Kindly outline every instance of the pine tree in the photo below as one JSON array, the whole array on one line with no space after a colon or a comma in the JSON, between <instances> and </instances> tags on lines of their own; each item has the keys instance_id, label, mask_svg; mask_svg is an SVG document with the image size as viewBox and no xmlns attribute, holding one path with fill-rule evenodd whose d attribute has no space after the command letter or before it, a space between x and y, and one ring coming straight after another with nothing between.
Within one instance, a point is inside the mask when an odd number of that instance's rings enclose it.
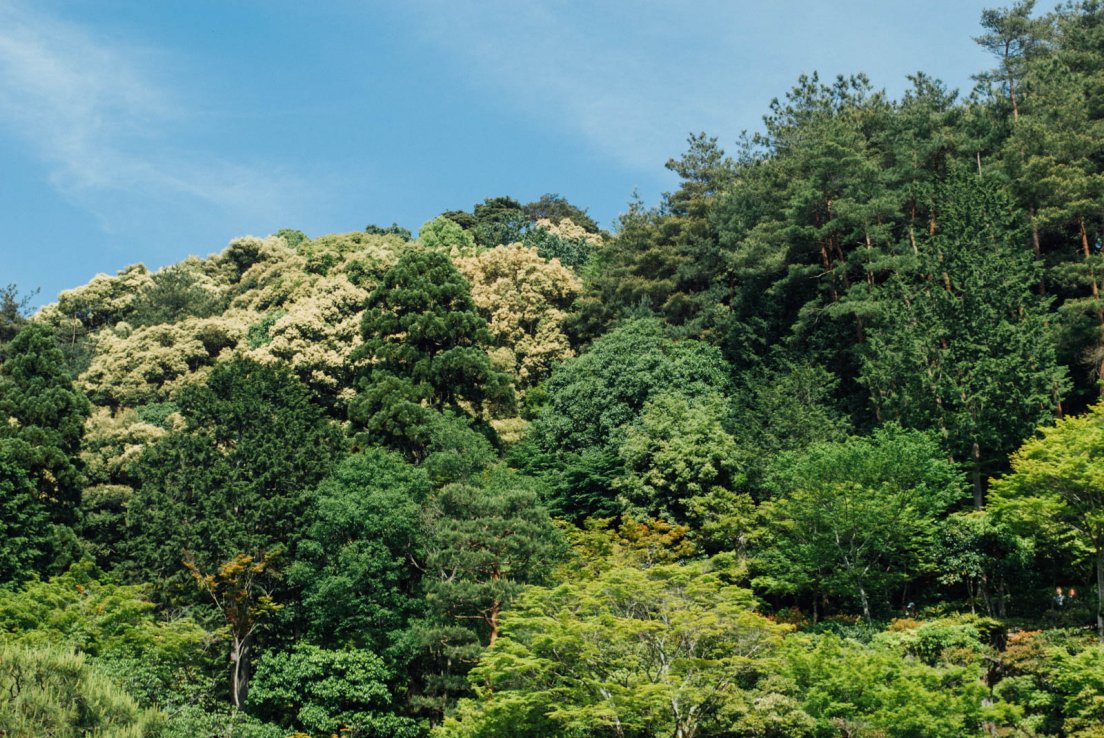
<instances>
[{"instance_id":1,"label":"pine tree","mask_svg":"<svg viewBox=\"0 0 1104 738\"><path fill-rule=\"evenodd\" d=\"M89 402L73 383L65 368L65 361L50 329L39 323L28 323L6 348L7 357L0 369L0 421L0 444L8 461L24 470L33 482L38 495L49 507L54 522L70 524L80 500L82 481L82 466L79 455L84 424L90 413Z\"/></svg>"},{"instance_id":2,"label":"pine tree","mask_svg":"<svg viewBox=\"0 0 1104 738\"><path fill-rule=\"evenodd\" d=\"M368 432L370 439L385 441L418 458L427 442L430 409L443 410L449 407L467 415L512 408L514 396L509 376L493 367L483 346L491 342L485 320L480 316L471 297L470 285L445 254L429 251L408 251L385 273L379 286L369 296L361 327L364 342L353 359L364 360L369 368L360 379L361 393L350 405L350 418Z\"/></svg>"},{"instance_id":3,"label":"pine tree","mask_svg":"<svg viewBox=\"0 0 1104 738\"><path fill-rule=\"evenodd\" d=\"M1040 268L1028 251L1020 246L1023 230L1011 200L981 177L959 169L941 188L936 200L941 216L936 233L921 243L914 271L899 271L879 290L882 312L861 354L861 378L880 417L920 429L939 429L949 454L971 467L976 506L983 506L983 477L1039 425L1050 418L1067 385L1065 370L1056 363L1052 330L1047 319L1048 299L1035 293Z\"/></svg>"}]
</instances>

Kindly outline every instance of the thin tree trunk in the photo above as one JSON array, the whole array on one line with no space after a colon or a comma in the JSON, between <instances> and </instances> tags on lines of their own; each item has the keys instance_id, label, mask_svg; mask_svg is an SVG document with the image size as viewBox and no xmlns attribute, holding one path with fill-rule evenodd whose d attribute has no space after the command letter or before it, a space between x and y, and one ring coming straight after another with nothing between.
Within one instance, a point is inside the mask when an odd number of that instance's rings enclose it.
<instances>
[{"instance_id":1,"label":"thin tree trunk","mask_svg":"<svg viewBox=\"0 0 1104 738\"><path fill-rule=\"evenodd\" d=\"M232 695L236 708L242 709L247 698L251 667L252 634L240 639L235 636L231 654L232 666Z\"/></svg>"},{"instance_id":2,"label":"thin tree trunk","mask_svg":"<svg viewBox=\"0 0 1104 738\"><path fill-rule=\"evenodd\" d=\"M1028 211L1031 228L1033 249L1036 261L1041 261L1041 242L1035 207L1033 205L1029 207ZM1038 286L1038 291L1040 295L1046 295L1045 275L1041 274Z\"/></svg>"},{"instance_id":3,"label":"thin tree trunk","mask_svg":"<svg viewBox=\"0 0 1104 738\"><path fill-rule=\"evenodd\" d=\"M1097 610L1096 615L1098 636L1101 642L1104 643L1104 541L1098 541L1096 545L1097 549L1096 554L1097 603Z\"/></svg>"},{"instance_id":4,"label":"thin tree trunk","mask_svg":"<svg viewBox=\"0 0 1104 738\"><path fill-rule=\"evenodd\" d=\"M857 583L864 617L867 623L872 622L871 610L870 608L869 599L864 587L861 582Z\"/></svg>"},{"instance_id":5,"label":"thin tree trunk","mask_svg":"<svg viewBox=\"0 0 1104 738\"><path fill-rule=\"evenodd\" d=\"M975 509L979 511L983 509L985 503L981 469L981 452L979 444L976 441L971 444L971 474L974 498Z\"/></svg>"}]
</instances>

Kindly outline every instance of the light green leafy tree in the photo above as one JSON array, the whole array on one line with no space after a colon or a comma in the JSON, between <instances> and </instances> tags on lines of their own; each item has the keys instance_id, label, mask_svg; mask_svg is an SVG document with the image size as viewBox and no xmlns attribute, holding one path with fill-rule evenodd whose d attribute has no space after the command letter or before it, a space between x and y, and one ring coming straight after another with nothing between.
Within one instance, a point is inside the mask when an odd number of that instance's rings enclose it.
<instances>
[{"instance_id":1,"label":"light green leafy tree","mask_svg":"<svg viewBox=\"0 0 1104 738\"><path fill-rule=\"evenodd\" d=\"M83 656L63 649L37 648L0 643L0 692L5 696L0 702L0 735L21 738L48 736L56 738L82 738L93 735L99 738L154 738L159 735L159 722L155 713L141 710L135 701L107 677L91 666Z\"/></svg>"},{"instance_id":2,"label":"light green leafy tree","mask_svg":"<svg viewBox=\"0 0 1104 738\"><path fill-rule=\"evenodd\" d=\"M652 736L744 735L723 730L740 724L740 713L749 710L758 683L771 668L771 659L787 626L775 624L755 612L752 593L729 583L721 573L701 564L665 565L644 569L617 565L593 577L549 588L531 587L508 613L503 625L503 637L486 653L470 678L478 698L465 701L437 734L443 738L520 735L551 736L611 735L620 738ZM524 725L527 732L514 732Z\"/></svg>"},{"instance_id":3,"label":"light green leafy tree","mask_svg":"<svg viewBox=\"0 0 1104 738\"><path fill-rule=\"evenodd\" d=\"M703 499L729 495L741 488L743 480L737 443L724 426L728 413L727 403L718 394L691 401L680 395L666 394L649 401L637 422L627 428L625 440L618 451L626 470L615 482L629 511L648 517L663 517L676 522L686 522L696 517L694 513Z\"/></svg>"},{"instance_id":4,"label":"light green leafy tree","mask_svg":"<svg viewBox=\"0 0 1104 738\"><path fill-rule=\"evenodd\" d=\"M770 540L762 555L763 574L757 581L768 589L790 593L812 592L814 610L826 595L858 600L863 616L869 621L891 588L919 574L930 562L932 538L940 515L964 496L964 480L958 469L945 458L936 440L928 434L887 425L868 437L854 437L842 442L815 445L802 452L785 453L776 460L770 484L776 496L765 505Z\"/></svg>"},{"instance_id":5,"label":"light green leafy tree","mask_svg":"<svg viewBox=\"0 0 1104 738\"><path fill-rule=\"evenodd\" d=\"M1094 568L1097 593L1096 616L1098 636L1104 641L1104 404L1097 404L1084 414L1060 419L1055 425L1041 429L1040 435L1027 441L1011 458L1012 470L1007 476L993 482L995 511L1003 518L1011 520L1022 529L1081 550L1090 556Z\"/></svg>"}]
</instances>

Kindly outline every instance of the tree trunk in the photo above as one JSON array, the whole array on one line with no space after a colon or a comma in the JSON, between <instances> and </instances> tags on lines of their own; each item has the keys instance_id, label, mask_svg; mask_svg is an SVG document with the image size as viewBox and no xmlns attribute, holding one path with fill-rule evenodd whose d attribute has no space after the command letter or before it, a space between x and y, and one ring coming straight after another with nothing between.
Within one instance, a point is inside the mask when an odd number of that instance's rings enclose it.
<instances>
[{"instance_id":1,"label":"tree trunk","mask_svg":"<svg viewBox=\"0 0 1104 738\"><path fill-rule=\"evenodd\" d=\"M1086 260L1089 272L1091 292L1096 306L1096 310L1099 323L1104 327L1104 306L1100 301L1100 291L1095 272L1091 262L1091 251L1084 219L1082 216L1079 220L1080 235L1083 254Z\"/></svg>"},{"instance_id":2,"label":"tree trunk","mask_svg":"<svg viewBox=\"0 0 1104 738\"><path fill-rule=\"evenodd\" d=\"M1028 211L1031 228L1034 255L1037 262L1041 260L1041 240L1036 215L1036 210L1034 206L1030 206ZM1040 274L1038 289L1039 295L1046 295L1045 275Z\"/></svg>"},{"instance_id":3,"label":"tree trunk","mask_svg":"<svg viewBox=\"0 0 1104 738\"><path fill-rule=\"evenodd\" d=\"M490 629L488 647L489 648L494 646L498 636L501 610L501 603L498 599L494 599L487 621Z\"/></svg>"},{"instance_id":4,"label":"tree trunk","mask_svg":"<svg viewBox=\"0 0 1104 738\"><path fill-rule=\"evenodd\" d=\"M251 661L252 633L240 639L235 635L231 653L232 669L232 695L235 706L239 709L243 708L247 697L249 682L251 675Z\"/></svg>"},{"instance_id":5,"label":"tree trunk","mask_svg":"<svg viewBox=\"0 0 1104 738\"><path fill-rule=\"evenodd\" d=\"M868 624L872 622L871 610L870 608L869 599L864 587L860 581L857 585L858 587L864 618Z\"/></svg>"},{"instance_id":6,"label":"tree trunk","mask_svg":"<svg viewBox=\"0 0 1104 738\"><path fill-rule=\"evenodd\" d=\"M1104 642L1104 541L1098 541L1096 547L1097 610L1096 615L1098 637L1103 644Z\"/></svg>"},{"instance_id":7,"label":"tree trunk","mask_svg":"<svg viewBox=\"0 0 1104 738\"><path fill-rule=\"evenodd\" d=\"M983 509L985 504L983 482L981 468L981 453L979 444L976 441L971 444L971 474L975 508L978 512Z\"/></svg>"}]
</instances>

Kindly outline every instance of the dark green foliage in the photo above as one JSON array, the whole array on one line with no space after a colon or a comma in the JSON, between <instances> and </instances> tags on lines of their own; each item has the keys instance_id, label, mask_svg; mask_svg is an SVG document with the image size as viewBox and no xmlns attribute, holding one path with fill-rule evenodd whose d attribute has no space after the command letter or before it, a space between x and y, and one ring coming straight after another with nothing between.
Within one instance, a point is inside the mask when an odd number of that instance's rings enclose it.
<instances>
[{"instance_id":1,"label":"dark green foliage","mask_svg":"<svg viewBox=\"0 0 1104 738\"><path fill-rule=\"evenodd\" d=\"M7 357L0 369L0 418L5 420L0 426L0 448L8 463L24 471L32 481L39 498L48 505L52 521L70 524L80 500L82 469L79 454L83 425L90 412L88 400L75 388L64 366L64 358L50 329L40 323L28 323L7 347Z\"/></svg>"},{"instance_id":2,"label":"dark green foliage","mask_svg":"<svg viewBox=\"0 0 1104 738\"><path fill-rule=\"evenodd\" d=\"M724 393L731 385L726 364L717 349L695 340L675 341L665 336L663 324L653 318L626 322L598 340L580 356L561 365L543 386L545 402L531 432L531 442L514 454L515 464L543 478L551 493L550 500L557 513L574 519L619 513L622 505L614 501L613 479L622 466L617 454L628 425L638 418L648 401L671 393L691 400Z\"/></svg>"},{"instance_id":3,"label":"dark green foliage","mask_svg":"<svg viewBox=\"0 0 1104 738\"><path fill-rule=\"evenodd\" d=\"M751 490L761 490L763 476L772 458L778 453L800 449L818 443L842 440L850 429L848 419L837 409L834 396L839 384L835 376L821 367L803 363L783 360L777 369L757 368L743 373L738 379L731 425L740 447Z\"/></svg>"},{"instance_id":4,"label":"dark green foliage","mask_svg":"<svg viewBox=\"0 0 1104 738\"><path fill-rule=\"evenodd\" d=\"M371 235L393 235L401 237L405 242L412 240L412 234L410 230L398 225L396 222L391 225L386 227L370 224L365 227L365 232Z\"/></svg>"},{"instance_id":5,"label":"dark green foliage","mask_svg":"<svg viewBox=\"0 0 1104 738\"><path fill-rule=\"evenodd\" d=\"M287 313L283 310L275 310L266 313L260 321L250 326L247 333L247 341L250 348L255 349L271 343L272 339L269 332L278 320Z\"/></svg>"},{"instance_id":6,"label":"dark green foliage","mask_svg":"<svg viewBox=\"0 0 1104 738\"><path fill-rule=\"evenodd\" d=\"M709 345L695 341L675 341L666 336L661 322L652 318L626 322L598 340L582 355L561 365L545 384L546 402L533 430L535 439L546 450L581 451L590 448L617 446L624 426L636 418L649 399L664 393L677 393L691 398L724 391L730 386L727 366L719 352Z\"/></svg>"},{"instance_id":7,"label":"dark green foliage","mask_svg":"<svg viewBox=\"0 0 1104 738\"><path fill-rule=\"evenodd\" d=\"M425 733L415 720L396 716L392 711L392 697L386 684L392 676L379 657L369 651L353 649L329 650L301 643L288 653L268 653L259 660L249 699L250 708L266 719L287 729L296 729L320 736L341 734L350 738L415 738Z\"/></svg>"},{"instance_id":8,"label":"dark green foliage","mask_svg":"<svg viewBox=\"0 0 1104 738\"><path fill-rule=\"evenodd\" d=\"M471 228L477 244L488 248L520 241L529 221L529 216L519 202L509 197L491 197L474 206L473 211L474 224Z\"/></svg>"},{"instance_id":9,"label":"dark green foliage","mask_svg":"<svg viewBox=\"0 0 1104 738\"><path fill-rule=\"evenodd\" d=\"M134 304L132 320L135 325L153 325L176 322L186 317L207 317L220 313L225 307L224 297L199 283L201 275L186 262L162 269L152 275L150 285L143 290Z\"/></svg>"},{"instance_id":10,"label":"dark green foliage","mask_svg":"<svg viewBox=\"0 0 1104 738\"><path fill-rule=\"evenodd\" d=\"M586 265L592 257L595 251L593 244L585 239L572 239L554 234L544 228L532 228L525 235L522 242L527 246L536 249L541 257L548 260L558 259L562 265L578 269Z\"/></svg>"},{"instance_id":11,"label":"dark green foliage","mask_svg":"<svg viewBox=\"0 0 1104 738\"><path fill-rule=\"evenodd\" d=\"M430 419L427 436L426 456L423 466L431 482L437 487L454 482L465 481L492 464L497 458L495 450L488 438L473 427L465 417L448 412L434 414Z\"/></svg>"},{"instance_id":12,"label":"dark green foliage","mask_svg":"<svg viewBox=\"0 0 1104 738\"><path fill-rule=\"evenodd\" d=\"M501 615L525 584L543 581L564 551L562 536L552 525L530 480L505 470L494 470L479 482L451 484L433 495L427 505L420 566L424 571L423 586L428 612L426 618L413 626L413 637L425 651L419 668L424 676L416 702L431 713L439 716L457 695L466 692L465 675L484 646L493 644L498 635Z\"/></svg>"},{"instance_id":13,"label":"dark green foliage","mask_svg":"<svg viewBox=\"0 0 1104 738\"><path fill-rule=\"evenodd\" d=\"M147 449L138 469L142 483L128 507L128 551L131 569L192 591L190 578L180 563L189 554L203 571L211 570L239 552L258 555L278 545L293 550L304 533L304 518L315 485L329 473L343 446L339 432L311 402L310 392L285 369L241 359L215 366L204 385L188 387L178 395L179 408L188 425Z\"/></svg>"},{"instance_id":14,"label":"dark green foliage","mask_svg":"<svg viewBox=\"0 0 1104 738\"><path fill-rule=\"evenodd\" d=\"M412 466L396 453L376 448L346 458L317 489L308 527L296 562L288 571L289 582L302 588L301 610L309 633L318 642L370 647L378 653L384 653L411 615L419 610L416 569L412 566L420 541L421 507L431 488L425 470Z\"/></svg>"},{"instance_id":15,"label":"dark green foliage","mask_svg":"<svg viewBox=\"0 0 1104 738\"><path fill-rule=\"evenodd\" d=\"M1005 616L1009 590L1015 579L1026 574L1032 555L1030 543L1015 535L1009 527L1000 523L988 512L975 512L953 514L944 520L935 541L935 554L941 582L948 585L964 587L971 612L982 606L987 615Z\"/></svg>"},{"instance_id":16,"label":"dark green foliage","mask_svg":"<svg viewBox=\"0 0 1104 738\"><path fill-rule=\"evenodd\" d=\"M666 166L682 178L680 189L665 195L662 208L646 210L640 202L632 202L627 213L621 216L616 240L602 256L601 269L595 274L579 304L578 330L589 338L604 332L612 323L647 308L691 335L718 337L723 334L727 313L719 303L726 289L723 280L723 256L709 212L715 199L729 187L735 175L734 165L714 139L702 133L689 136L687 152L679 159L668 160Z\"/></svg>"},{"instance_id":17,"label":"dark green foliage","mask_svg":"<svg viewBox=\"0 0 1104 738\"><path fill-rule=\"evenodd\" d=\"M162 402L160 403L149 403L135 408L137 415L143 422L163 428L167 428L168 419L172 415L179 412L180 408L175 402Z\"/></svg>"},{"instance_id":18,"label":"dark green foliage","mask_svg":"<svg viewBox=\"0 0 1104 738\"><path fill-rule=\"evenodd\" d=\"M356 357L370 361L370 372L361 381L362 393L350 404L349 417L366 430L370 439L389 443L418 459L424 452L429 440L430 408L480 411L512 408L513 392L508 376L494 369L482 345L489 342L485 320L478 314L470 297L470 286L444 253L411 250L404 253L369 297L362 322L363 343Z\"/></svg>"},{"instance_id":19,"label":"dark green foliage","mask_svg":"<svg viewBox=\"0 0 1104 738\"><path fill-rule=\"evenodd\" d=\"M557 224L566 219L570 219L574 224L583 228L590 233L598 233L600 229L597 223L588 215L586 210L571 203L558 194L546 193L537 200L524 205L523 209L530 220L534 222L539 219L547 219Z\"/></svg>"},{"instance_id":20,"label":"dark green foliage","mask_svg":"<svg viewBox=\"0 0 1104 738\"><path fill-rule=\"evenodd\" d=\"M969 172L959 171L941 187L937 196L940 224L934 236L922 241L914 270L896 274L879 292L882 313L871 325L862 353L861 383L868 388L878 416L921 429L937 429L944 437L947 450L959 461L969 462L974 470L976 504L982 505L981 477L1040 425L1050 419L1067 385L1066 372L1056 364L1053 335L1046 313L1047 300L1035 293L1039 272L1029 252L1018 244L1024 233L1009 200L994 185Z\"/></svg>"},{"instance_id":21,"label":"dark green foliage","mask_svg":"<svg viewBox=\"0 0 1104 738\"><path fill-rule=\"evenodd\" d=\"M1104 686L1104 522L1101 405L1091 409L1104 363L1104 1L1076 0L1042 13L1028 0L982 13L978 42L997 59L966 98L920 72L896 101L860 74L823 81L811 73L769 106L761 130L731 148L700 132L666 166L678 182L654 207L634 199L611 234L559 194L525 203L499 196L424 223L417 242L398 224L312 239L290 228L151 273L140 264L66 292L32 319L13 285L0 291L0 735L125 737L202 738L372 737L731 738L1099 737ZM474 301L465 277L494 246L518 242L571 267L584 288L574 304L557 301L547 337L521 303L538 282L510 273L483 295L516 288L519 312ZM507 367L536 350L574 358L544 368L518 417ZM67 374L95 391L93 414ZM965 470L973 473L977 510L969 510ZM347 428L326 419L347 407ZM363 344L348 334L359 318Z\"/></svg>"},{"instance_id":22,"label":"dark green foliage","mask_svg":"<svg viewBox=\"0 0 1104 738\"><path fill-rule=\"evenodd\" d=\"M0 348L16 336L27 318L29 304L35 293L20 296L17 286L12 283L4 287L0 287ZM0 352L0 359L4 358Z\"/></svg>"},{"instance_id":23,"label":"dark green foliage","mask_svg":"<svg viewBox=\"0 0 1104 738\"><path fill-rule=\"evenodd\" d=\"M0 586L19 581L44 570L49 561L53 541L49 519L49 511L40 499L34 485L24 470L6 460L4 448L0 445Z\"/></svg>"}]
</instances>

